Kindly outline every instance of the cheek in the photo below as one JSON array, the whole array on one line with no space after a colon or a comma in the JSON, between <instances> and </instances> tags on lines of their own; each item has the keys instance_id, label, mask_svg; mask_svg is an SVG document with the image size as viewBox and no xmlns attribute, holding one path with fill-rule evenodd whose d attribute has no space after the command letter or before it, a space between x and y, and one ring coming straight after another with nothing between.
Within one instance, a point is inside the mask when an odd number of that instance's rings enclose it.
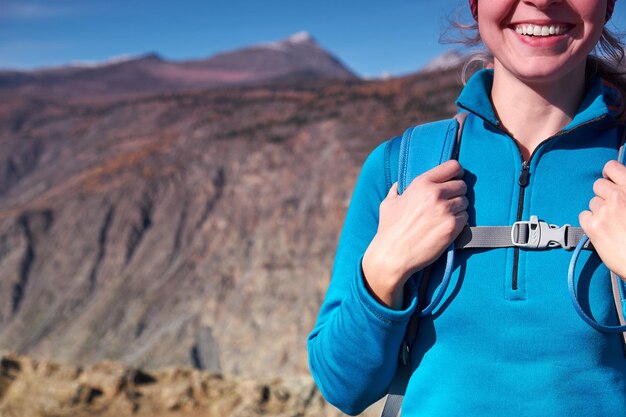
<instances>
[{"instance_id":1,"label":"cheek","mask_svg":"<svg viewBox=\"0 0 626 417\"><path fill-rule=\"evenodd\" d=\"M599 39L605 23L607 4L607 0L575 0L573 6L576 7L580 17L585 23L588 28L587 35L591 38Z\"/></svg>"},{"instance_id":2,"label":"cheek","mask_svg":"<svg viewBox=\"0 0 626 417\"><path fill-rule=\"evenodd\" d=\"M572 6L576 8L581 18L585 21L589 22L593 22L596 24L603 25L605 21L607 6L607 0L572 0Z\"/></svg>"},{"instance_id":3,"label":"cheek","mask_svg":"<svg viewBox=\"0 0 626 417\"><path fill-rule=\"evenodd\" d=\"M502 22L507 21L508 16L513 10L515 1L511 0L478 0L478 27L479 33L485 45L490 49L491 46L496 46L502 35Z\"/></svg>"},{"instance_id":4,"label":"cheek","mask_svg":"<svg viewBox=\"0 0 626 417\"><path fill-rule=\"evenodd\" d=\"M478 3L478 21L491 24L495 24L505 19L512 10L513 4L516 1L508 0L480 0Z\"/></svg>"},{"instance_id":5,"label":"cheek","mask_svg":"<svg viewBox=\"0 0 626 417\"><path fill-rule=\"evenodd\" d=\"M585 45L583 48L586 50L587 54L592 52L595 47L598 43L602 35L603 30L604 26L604 16L601 20L587 20L587 24L585 30L585 34L583 40Z\"/></svg>"},{"instance_id":6,"label":"cheek","mask_svg":"<svg viewBox=\"0 0 626 417\"><path fill-rule=\"evenodd\" d=\"M503 33L499 26L494 23L490 24L483 20L478 26L478 30L480 35L481 40L484 46L491 54L496 55L500 48L503 44Z\"/></svg>"}]
</instances>

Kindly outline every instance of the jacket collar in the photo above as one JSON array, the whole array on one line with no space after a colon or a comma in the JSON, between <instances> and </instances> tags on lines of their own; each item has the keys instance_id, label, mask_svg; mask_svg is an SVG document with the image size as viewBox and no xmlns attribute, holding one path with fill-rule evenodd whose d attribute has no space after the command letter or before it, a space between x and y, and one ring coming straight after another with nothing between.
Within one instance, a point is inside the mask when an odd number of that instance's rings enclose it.
<instances>
[{"instance_id":1,"label":"jacket collar","mask_svg":"<svg viewBox=\"0 0 626 417\"><path fill-rule=\"evenodd\" d=\"M585 95L574 118L561 132L566 132L579 126L608 116L614 120L624 104L621 95L617 89L596 75L592 75L587 81ZM477 115L495 126L501 126L491 103L490 94L493 82L493 69L483 69L474 74L466 84L456 102L457 106Z\"/></svg>"}]
</instances>

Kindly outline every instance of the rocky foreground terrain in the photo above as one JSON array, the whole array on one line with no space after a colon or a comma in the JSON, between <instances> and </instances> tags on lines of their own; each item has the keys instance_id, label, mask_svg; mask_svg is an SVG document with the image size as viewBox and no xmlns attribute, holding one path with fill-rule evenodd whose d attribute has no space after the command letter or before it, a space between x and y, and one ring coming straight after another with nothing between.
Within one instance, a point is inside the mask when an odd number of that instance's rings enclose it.
<instances>
[{"instance_id":1,"label":"rocky foreground terrain","mask_svg":"<svg viewBox=\"0 0 626 417\"><path fill-rule=\"evenodd\" d=\"M169 368L154 372L133 368L126 368L114 362L100 362L83 368L45 361L41 361L15 354L5 354L0 357L0 415L7 417L115 417L126 416L149 417L255 417L259 416L294 417L337 417L344 415L326 403L317 389L311 377L306 375L287 377L259 378L226 377L219 373L211 373L193 369ZM379 416L382 403L378 403L367 410L363 417Z\"/></svg>"},{"instance_id":2,"label":"rocky foreground terrain","mask_svg":"<svg viewBox=\"0 0 626 417\"><path fill-rule=\"evenodd\" d=\"M327 407L311 380L305 377L284 379L280 378L257 380L238 378L227 378L218 373L210 373L197 370L173 368L152 372L129 368L110 362L97 363L84 368L39 361L9 353L0 359L0 414L4 416L121 416L126 415L149 416L165 415L174 416L242 416L289 415L312 416L323 415Z\"/></svg>"}]
</instances>

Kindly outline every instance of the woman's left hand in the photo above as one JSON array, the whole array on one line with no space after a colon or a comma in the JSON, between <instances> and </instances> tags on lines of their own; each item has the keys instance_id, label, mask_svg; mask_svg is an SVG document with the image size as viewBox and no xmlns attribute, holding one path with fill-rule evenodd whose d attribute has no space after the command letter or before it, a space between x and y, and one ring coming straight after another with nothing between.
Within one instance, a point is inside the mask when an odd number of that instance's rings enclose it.
<instances>
[{"instance_id":1,"label":"woman's left hand","mask_svg":"<svg viewBox=\"0 0 626 417\"><path fill-rule=\"evenodd\" d=\"M613 160L606 163L603 169L603 177L595 181L593 188L595 195L589 202L589 210L582 211L579 216L580 225L589 238L601 259L608 268L626 281L626 167L617 161Z\"/></svg>"}]
</instances>

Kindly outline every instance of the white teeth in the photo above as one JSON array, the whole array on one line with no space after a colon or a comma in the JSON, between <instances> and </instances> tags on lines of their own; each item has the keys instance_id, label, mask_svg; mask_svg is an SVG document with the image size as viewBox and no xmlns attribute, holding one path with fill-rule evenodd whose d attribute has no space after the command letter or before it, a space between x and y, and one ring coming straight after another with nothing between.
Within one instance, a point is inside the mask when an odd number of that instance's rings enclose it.
<instances>
[{"instance_id":1,"label":"white teeth","mask_svg":"<svg viewBox=\"0 0 626 417\"><path fill-rule=\"evenodd\" d=\"M522 35L531 36L544 36L559 35L567 31L567 27L559 25L544 25L522 24L515 27L516 32Z\"/></svg>"}]
</instances>

